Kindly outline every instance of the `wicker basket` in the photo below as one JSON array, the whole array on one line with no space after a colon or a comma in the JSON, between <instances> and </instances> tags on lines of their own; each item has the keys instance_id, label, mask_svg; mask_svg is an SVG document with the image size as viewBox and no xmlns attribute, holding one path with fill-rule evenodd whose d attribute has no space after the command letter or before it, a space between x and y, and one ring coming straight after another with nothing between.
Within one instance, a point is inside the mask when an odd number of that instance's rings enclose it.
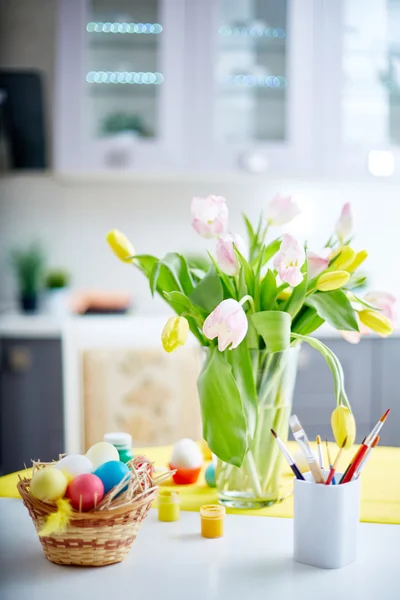
<instances>
[{"instance_id":1,"label":"wicker basket","mask_svg":"<svg viewBox=\"0 0 400 600\"><path fill-rule=\"evenodd\" d=\"M117 488L107 494L97 508L89 512L74 512L66 531L47 537L39 537L45 554L49 561L60 565L103 566L123 561L129 552L141 525L158 493L158 489L151 477L151 469L145 468L152 463L140 463L140 470L135 470L137 459L132 462L132 474L128 489L121 494ZM38 532L42 527L48 514L57 511L55 503L45 503L33 497L30 492L30 478L19 478L18 490ZM41 468L46 465L35 463L34 468Z\"/></svg>"}]
</instances>

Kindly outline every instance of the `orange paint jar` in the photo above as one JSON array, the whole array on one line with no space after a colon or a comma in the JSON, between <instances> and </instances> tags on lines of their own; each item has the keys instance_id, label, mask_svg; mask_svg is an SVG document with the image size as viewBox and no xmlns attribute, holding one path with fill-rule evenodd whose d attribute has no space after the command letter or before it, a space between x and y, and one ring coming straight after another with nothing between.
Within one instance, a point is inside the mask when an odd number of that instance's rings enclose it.
<instances>
[{"instance_id":1,"label":"orange paint jar","mask_svg":"<svg viewBox=\"0 0 400 600\"><path fill-rule=\"evenodd\" d=\"M201 535L205 538L218 538L224 536L224 522L226 511L223 506L215 505L204 505L200 508L201 524Z\"/></svg>"}]
</instances>

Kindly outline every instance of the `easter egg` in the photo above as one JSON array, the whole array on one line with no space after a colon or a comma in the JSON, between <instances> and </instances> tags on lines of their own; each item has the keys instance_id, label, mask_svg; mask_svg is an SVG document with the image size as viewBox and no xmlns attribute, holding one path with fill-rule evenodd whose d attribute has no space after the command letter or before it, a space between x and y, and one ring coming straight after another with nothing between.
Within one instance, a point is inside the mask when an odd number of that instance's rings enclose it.
<instances>
[{"instance_id":1,"label":"easter egg","mask_svg":"<svg viewBox=\"0 0 400 600\"><path fill-rule=\"evenodd\" d=\"M31 479L30 488L31 494L36 498L43 501L52 501L60 498L64 496L67 488L68 483L67 479L63 473L53 467L46 467L35 472Z\"/></svg>"},{"instance_id":2,"label":"easter egg","mask_svg":"<svg viewBox=\"0 0 400 600\"><path fill-rule=\"evenodd\" d=\"M211 462L208 466L205 473L205 480L209 487L216 487L216 478L215 467L213 463Z\"/></svg>"},{"instance_id":3,"label":"easter egg","mask_svg":"<svg viewBox=\"0 0 400 600\"><path fill-rule=\"evenodd\" d=\"M89 448L85 456L91 461L94 471L101 465L107 462L114 461L119 461L119 455L117 449L111 444L107 442L98 442Z\"/></svg>"},{"instance_id":4,"label":"easter egg","mask_svg":"<svg viewBox=\"0 0 400 600\"><path fill-rule=\"evenodd\" d=\"M55 468L61 471L66 477L70 481L79 475L93 472L93 467L91 461L84 455L71 454L62 458L55 466Z\"/></svg>"},{"instance_id":5,"label":"easter egg","mask_svg":"<svg viewBox=\"0 0 400 600\"><path fill-rule=\"evenodd\" d=\"M106 494L113 488L117 485L131 472L125 463L118 461L110 461L103 464L95 470L95 475L103 481L104 489L104 493ZM125 488L121 491L125 491L126 487ZM127 477L128 482L129 477Z\"/></svg>"},{"instance_id":6,"label":"easter egg","mask_svg":"<svg viewBox=\"0 0 400 600\"><path fill-rule=\"evenodd\" d=\"M203 455L197 444L192 439L184 438L177 442L174 446L170 462L172 468L179 469L195 469L201 467L203 463Z\"/></svg>"},{"instance_id":7,"label":"easter egg","mask_svg":"<svg viewBox=\"0 0 400 600\"><path fill-rule=\"evenodd\" d=\"M67 495L74 509L84 511L88 511L94 508L102 499L104 495L104 487L102 482L96 475L88 473L79 475L69 483L67 490Z\"/></svg>"}]
</instances>

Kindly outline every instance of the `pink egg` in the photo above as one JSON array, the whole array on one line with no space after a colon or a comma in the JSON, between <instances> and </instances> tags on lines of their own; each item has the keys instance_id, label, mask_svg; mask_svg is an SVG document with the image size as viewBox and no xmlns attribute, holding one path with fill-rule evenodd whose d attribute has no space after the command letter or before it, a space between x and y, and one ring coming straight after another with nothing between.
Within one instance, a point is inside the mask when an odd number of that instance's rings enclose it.
<instances>
[{"instance_id":1,"label":"pink egg","mask_svg":"<svg viewBox=\"0 0 400 600\"><path fill-rule=\"evenodd\" d=\"M102 499L104 495L104 486L100 478L93 474L80 474L68 485L67 492L67 497L69 498L74 509L84 511L88 511L94 508Z\"/></svg>"}]
</instances>

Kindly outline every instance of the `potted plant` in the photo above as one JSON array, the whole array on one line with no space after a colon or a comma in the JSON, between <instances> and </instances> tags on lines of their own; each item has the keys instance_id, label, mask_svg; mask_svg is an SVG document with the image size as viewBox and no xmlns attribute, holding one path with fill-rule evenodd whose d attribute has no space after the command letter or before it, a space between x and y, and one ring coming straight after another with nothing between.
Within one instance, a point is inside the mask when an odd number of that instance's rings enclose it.
<instances>
[{"instance_id":1,"label":"potted plant","mask_svg":"<svg viewBox=\"0 0 400 600\"><path fill-rule=\"evenodd\" d=\"M32 243L27 249L14 249L11 253L11 263L15 271L17 279L19 291L19 303L22 311L26 313L32 313L37 311L38 305L38 295L42 285L43 272L45 261L44 254L39 243Z\"/></svg>"},{"instance_id":2,"label":"potted plant","mask_svg":"<svg viewBox=\"0 0 400 600\"><path fill-rule=\"evenodd\" d=\"M326 321L352 342L359 341L360 335L372 330L385 337L392 332L394 297L379 291L362 297L356 294L364 279L356 272L368 256L365 250L356 251L351 245L353 221L350 205L345 205L331 237L319 253L312 252L289 234L267 239L272 228L286 224L300 213L294 200L277 195L270 202L255 228L244 216L248 237L247 247L240 235L228 232L228 210L223 197L194 198L192 204L193 227L203 238L216 238L216 253L210 255L211 265L193 269L182 254L170 253L161 259L147 254L136 254L130 241L118 230L111 231L106 238L117 257L136 266L148 279L152 294L158 292L178 315L167 321L161 336L164 349L169 352L184 344L190 330L204 348L205 358L198 382L204 437L218 460L216 472L219 500L233 507L256 507L270 504L278 500L282 457L269 430L273 430L286 442L297 368L298 349L301 343L308 343L322 354L333 375L336 405L332 413L332 427L337 444L349 446L355 441L355 423L344 385L343 371L338 359L326 345L311 335Z\"/></svg>"},{"instance_id":3,"label":"potted plant","mask_svg":"<svg viewBox=\"0 0 400 600\"><path fill-rule=\"evenodd\" d=\"M46 297L45 304L46 312L54 316L65 316L68 312L68 288L70 281L70 275L66 270L60 269L53 269L47 273L45 279Z\"/></svg>"}]
</instances>

